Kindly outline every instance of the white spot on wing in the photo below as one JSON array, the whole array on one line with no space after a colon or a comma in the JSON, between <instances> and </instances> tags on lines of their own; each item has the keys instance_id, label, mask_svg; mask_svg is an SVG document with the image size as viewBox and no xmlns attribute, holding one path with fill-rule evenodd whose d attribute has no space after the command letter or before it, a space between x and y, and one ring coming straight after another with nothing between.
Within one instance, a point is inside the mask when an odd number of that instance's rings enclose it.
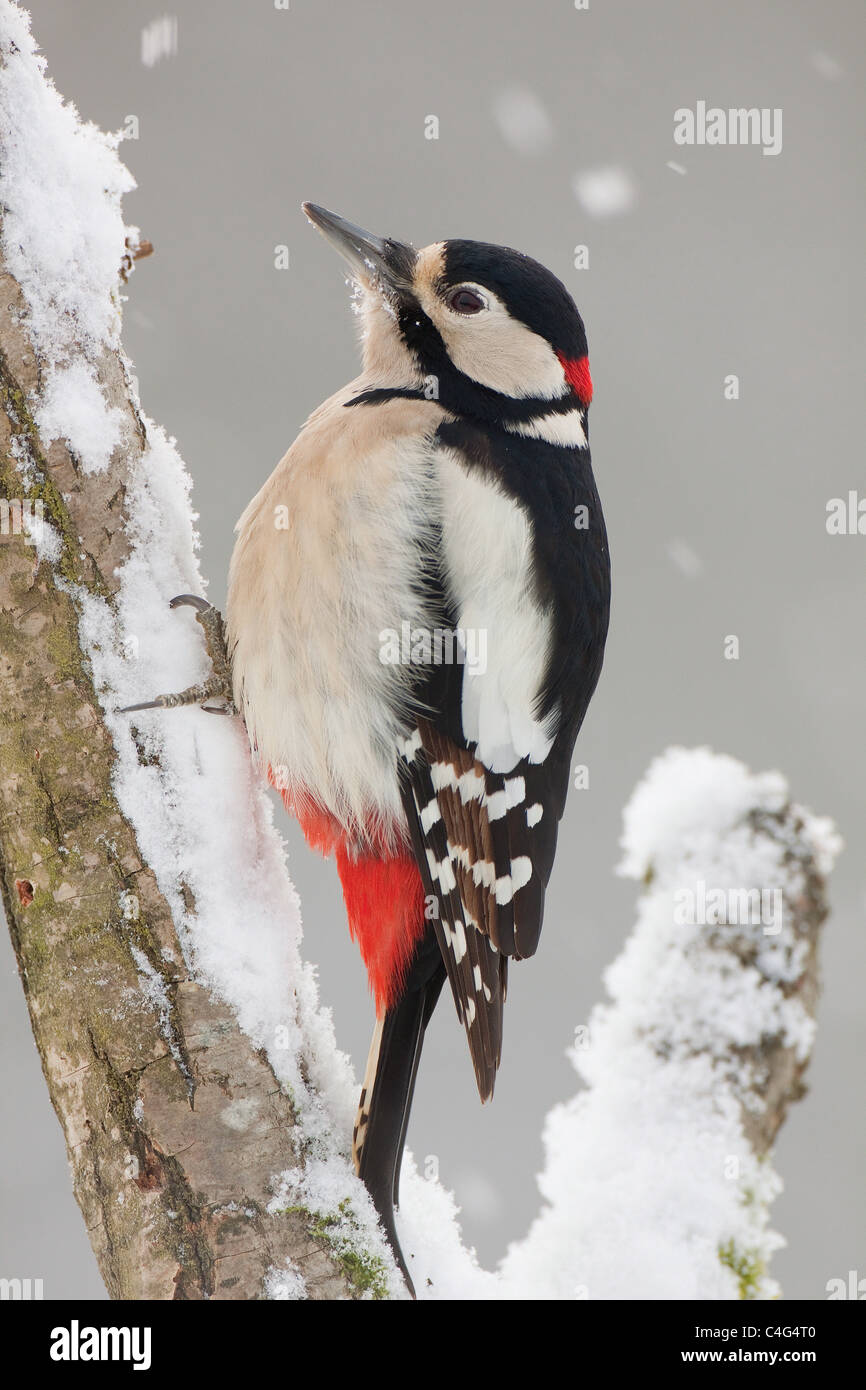
<instances>
[{"instance_id":1,"label":"white spot on wing","mask_svg":"<svg viewBox=\"0 0 866 1390\"><path fill-rule=\"evenodd\" d=\"M455 768L451 763L437 761L432 764L430 770L432 783L434 790L438 791L448 788L456 790L457 786L457 776Z\"/></svg>"},{"instance_id":2,"label":"white spot on wing","mask_svg":"<svg viewBox=\"0 0 866 1390\"><path fill-rule=\"evenodd\" d=\"M426 836L432 826L441 819L441 815L438 803L435 796L423 809L420 813L420 822L422 830Z\"/></svg>"},{"instance_id":3,"label":"white spot on wing","mask_svg":"<svg viewBox=\"0 0 866 1390\"><path fill-rule=\"evenodd\" d=\"M477 860L471 865L471 869L475 885L482 884L488 888L492 888L495 881L495 866L492 862L485 860Z\"/></svg>"},{"instance_id":4,"label":"white spot on wing","mask_svg":"<svg viewBox=\"0 0 866 1390\"><path fill-rule=\"evenodd\" d=\"M452 857L463 867L472 874L475 885L482 884L491 890L495 882L495 866L492 862L482 859L472 860L465 847L449 845L449 851Z\"/></svg>"},{"instance_id":5,"label":"white spot on wing","mask_svg":"<svg viewBox=\"0 0 866 1390\"><path fill-rule=\"evenodd\" d=\"M527 856L520 856L512 860L511 865L511 875L515 893L527 883L528 883L532 874L532 864L531 859Z\"/></svg>"},{"instance_id":6,"label":"white spot on wing","mask_svg":"<svg viewBox=\"0 0 866 1390\"><path fill-rule=\"evenodd\" d=\"M439 864L438 868L440 885L444 892L450 892L457 886L456 879L450 859L446 858Z\"/></svg>"},{"instance_id":7,"label":"white spot on wing","mask_svg":"<svg viewBox=\"0 0 866 1390\"><path fill-rule=\"evenodd\" d=\"M466 953L467 946L465 932L462 922L458 921L454 924L453 934L454 938L453 954L455 961L458 965Z\"/></svg>"},{"instance_id":8,"label":"white spot on wing","mask_svg":"<svg viewBox=\"0 0 866 1390\"><path fill-rule=\"evenodd\" d=\"M508 903L512 900L513 894L513 887L511 875L506 875L495 880L495 894L496 902L503 905Z\"/></svg>"},{"instance_id":9,"label":"white spot on wing","mask_svg":"<svg viewBox=\"0 0 866 1390\"><path fill-rule=\"evenodd\" d=\"M461 775L458 782L458 786L461 798L465 805L471 800L481 800L485 795L485 783L483 777L473 769Z\"/></svg>"},{"instance_id":10,"label":"white spot on wing","mask_svg":"<svg viewBox=\"0 0 866 1390\"><path fill-rule=\"evenodd\" d=\"M513 808L521 804L525 798L526 793L525 780L522 776L513 778L506 779L504 783L504 790L506 794L507 804L509 809Z\"/></svg>"}]
</instances>

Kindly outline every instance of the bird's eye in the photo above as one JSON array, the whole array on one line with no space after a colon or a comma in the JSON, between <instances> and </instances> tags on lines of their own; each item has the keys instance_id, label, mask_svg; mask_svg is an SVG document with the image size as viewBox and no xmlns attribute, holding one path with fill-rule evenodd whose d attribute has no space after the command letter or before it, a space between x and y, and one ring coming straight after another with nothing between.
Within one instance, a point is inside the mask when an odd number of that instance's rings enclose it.
<instances>
[{"instance_id":1,"label":"bird's eye","mask_svg":"<svg viewBox=\"0 0 866 1390\"><path fill-rule=\"evenodd\" d=\"M447 299L448 307L461 314L468 315L478 313L486 307L484 299L476 292L465 287L460 287L451 291Z\"/></svg>"}]
</instances>

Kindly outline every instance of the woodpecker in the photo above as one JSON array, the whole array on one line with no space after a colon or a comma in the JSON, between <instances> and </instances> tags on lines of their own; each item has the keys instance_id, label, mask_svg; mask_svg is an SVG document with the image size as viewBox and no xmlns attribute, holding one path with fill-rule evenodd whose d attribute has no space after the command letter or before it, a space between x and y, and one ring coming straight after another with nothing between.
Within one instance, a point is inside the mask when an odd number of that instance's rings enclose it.
<instances>
[{"instance_id":1,"label":"woodpecker","mask_svg":"<svg viewBox=\"0 0 866 1390\"><path fill-rule=\"evenodd\" d=\"M576 738L601 671L609 617L610 571L605 523L591 468L587 418L592 391L584 324L566 287L536 260L509 248L465 239L436 242L422 249L371 234L315 204L303 204L305 215L346 261L357 299L363 359L361 374L314 411L287 452L240 518L231 562L225 628L202 601L183 596L201 609L218 675L206 686L150 703L187 702L220 693L242 713L253 749L313 848L336 858L351 934L360 947L375 1001L376 1021L353 1138L353 1155L411 1291L412 1285L396 1232L400 1164L425 1029L447 978L465 1032L481 1101L491 1098L501 1054L508 963L535 953Z\"/></svg>"}]
</instances>

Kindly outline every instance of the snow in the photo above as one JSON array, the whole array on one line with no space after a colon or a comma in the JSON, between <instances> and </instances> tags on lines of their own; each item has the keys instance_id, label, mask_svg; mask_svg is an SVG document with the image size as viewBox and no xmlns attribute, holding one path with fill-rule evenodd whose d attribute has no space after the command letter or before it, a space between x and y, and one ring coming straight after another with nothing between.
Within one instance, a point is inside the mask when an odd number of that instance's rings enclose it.
<instances>
[{"instance_id":1,"label":"snow","mask_svg":"<svg viewBox=\"0 0 866 1390\"><path fill-rule=\"evenodd\" d=\"M652 867L660 873L672 864L679 865L683 850L697 852L709 848L747 814L756 795L769 811L781 810L787 793L784 778L776 772L754 777L740 761L704 749L690 750L675 747L654 762L624 811L623 856L619 869L621 875L641 880Z\"/></svg>"},{"instance_id":2,"label":"snow","mask_svg":"<svg viewBox=\"0 0 866 1390\"><path fill-rule=\"evenodd\" d=\"M36 52L25 11L7 1L3 6L0 39L5 71L0 92L0 129L4 158L4 252L11 272L21 285L30 308L32 330L42 355L55 362L78 341L92 351L118 341L119 323L116 290L125 234L121 206L122 195L135 187L135 181L115 153L120 136L105 134L90 122L82 122L73 104L64 102L44 72L45 59Z\"/></svg>"},{"instance_id":3,"label":"snow","mask_svg":"<svg viewBox=\"0 0 866 1390\"><path fill-rule=\"evenodd\" d=\"M54 526L44 518L44 501L37 499L25 507L22 507L22 530L26 535L28 544L33 545L36 556L37 565L45 561L52 565L59 560L62 552L62 538ZM10 451L11 456L16 459L25 489L29 487L32 480L30 473L31 459L13 447ZM13 446L17 441L13 438Z\"/></svg>"},{"instance_id":4,"label":"snow","mask_svg":"<svg viewBox=\"0 0 866 1390\"><path fill-rule=\"evenodd\" d=\"M675 538L667 544L667 555L681 573L690 578L696 577L703 572L703 563L697 552L685 541L680 538Z\"/></svg>"},{"instance_id":5,"label":"snow","mask_svg":"<svg viewBox=\"0 0 866 1390\"><path fill-rule=\"evenodd\" d=\"M788 801L785 780L777 773L753 775L741 762L703 750L672 749L654 762L625 809L621 872L648 885L639 903L637 926L605 978L612 1002L598 1006L590 1016L587 1047L574 1047L570 1059L588 1088L549 1114L544 1133L546 1160L539 1184L546 1205L524 1241L512 1246L500 1272L507 1291L531 1290L536 1298L733 1299L739 1283L718 1252L756 1262L755 1295L768 1299L779 1290L763 1269L782 1239L770 1229L767 1207L782 1186L769 1162L756 1159L743 1133L740 1105L759 1108L757 1085L737 1049L755 1047L767 1036L780 1035L804 1059L812 1042L813 1023L796 997L787 999L779 983L800 972L803 947L785 913L780 935L764 945L760 926L678 925L672 912L676 890L699 874L707 882L736 887L775 881L789 906L802 890L801 866L786 857L785 846L753 826L754 814L776 816ZM840 844L830 824L797 809L804 822L801 839L828 867ZM750 946L757 951L755 964L745 964Z\"/></svg>"},{"instance_id":6,"label":"snow","mask_svg":"<svg viewBox=\"0 0 866 1390\"><path fill-rule=\"evenodd\" d=\"M179 1069L184 1077L190 1095L194 1094L194 1085L171 1029L171 1003L163 977L152 967L144 952L138 947L132 944L131 952L139 974L140 990L145 999L158 1013L160 1030Z\"/></svg>"},{"instance_id":7,"label":"snow","mask_svg":"<svg viewBox=\"0 0 866 1390\"><path fill-rule=\"evenodd\" d=\"M573 189L577 199L587 214L599 219L618 215L629 211L636 201L637 191L635 181L629 172L619 166L602 166L578 172L573 179Z\"/></svg>"},{"instance_id":8,"label":"snow","mask_svg":"<svg viewBox=\"0 0 866 1390\"><path fill-rule=\"evenodd\" d=\"M280 1301L296 1301L305 1299L307 1293L306 1284L302 1274L293 1264L289 1263L281 1267L272 1267L265 1279L265 1292L269 1299Z\"/></svg>"},{"instance_id":9,"label":"snow","mask_svg":"<svg viewBox=\"0 0 866 1390\"><path fill-rule=\"evenodd\" d=\"M767 1209L780 1184L769 1164L756 1161L743 1135L740 1103L761 1104L737 1050L779 1034L805 1058L814 1027L797 999L780 987L802 969L804 946L793 929L790 907L802 887L800 863L778 839L755 829L753 812L776 817L787 804L787 787L778 772L754 775L738 761L703 750L671 749L653 764L625 810L621 872L645 884L634 930L605 978L610 998L591 1015L587 1042L570 1053L583 1089L547 1117L541 1214L495 1272L484 1271L462 1243L454 1198L405 1155L398 1226L419 1299L734 1298L738 1283L719 1250L765 1262L780 1241L769 1228ZM82 640L117 753L115 792L172 911L188 970L231 1006L254 1047L262 1048L294 1104L299 1167L273 1176L273 1210L299 1203L320 1216L338 1250L380 1258L392 1297L405 1296L365 1190L351 1169L349 1146L358 1089L348 1060L336 1047L332 1018L319 1004L314 969L302 959L300 909L264 780L253 766L241 720L188 709L120 715L117 707L197 682L208 674L202 634L191 609L168 610L174 594L203 592L188 477L173 440L145 416L147 448L129 470L129 546L114 604L76 590ZM95 378L103 351L119 349L117 278L126 238L119 200L134 182L116 156L117 139L82 123L45 78L20 8L0 0L0 148L5 176L4 252L30 306L30 327L43 364L42 427L70 440L85 470L104 468L120 427ZM676 895L700 882L709 890L773 889L784 905L779 931L675 920ZM623 171L601 170L577 180L578 197L595 216L626 209L635 193ZM828 871L840 845L831 823L804 814L799 836ZM139 983L170 1035L167 1003L158 973L139 952ZM304 1297L303 1277L288 1265L270 1270L265 1291L275 1299ZM249 1122L243 1107L228 1103L224 1118L230 1129ZM36 465L21 448L13 453L25 477ZM769 1297L776 1286L758 1274L758 1292ZM55 554L47 531L42 554Z\"/></svg>"},{"instance_id":10,"label":"snow","mask_svg":"<svg viewBox=\"0 0 866 1390\"><path fill-rule=\"evenodd\" d=\"M102 472L108 467L113 450L123 439L123 413L115 407L107 408L93 365L79 358L64 367L51 372L35 414L36 423L42 437L47 441L63 438L81 462L83 473Z\"/></svg>"},{"instance_id":11,"label":"snow","mask_svg":"<svg viewBox=\"0 0 866 1390\"><path fill-rule=\"evenodd\" d=\"M838 60L822 51L814 51L810 56L811 63L816 72L827 81L837 82L843 76L844 70Z\"/></svg>"},{"instance_id":12,"label":"snow","mask_svg":"<svg viewBox=\"0 0 866 1390\"><path fill-rule=\"evenodd\" d=\"M525 86L515 86L504 89L497 97L494 103L494 116L502 136L510 146L521 154L534 155L540 153L549 146L553 138L553 126L548 113L535 93Z\"/></svg>"},{"instance_id":13,"label":"snow","mask_svg":"<svg viewBox=\"0 0 866 1390\"><path fill-rule=\"evenodd\" d=\"M398 1233L419 1301L488 1300L506 1297L499 1274L485 1271L479 1266L474 1250L468 1249L462 1243L457 1207L452 1193L443 1188L438 1180L420 1175L413 1157L407 1149L405 1153L400 1187L401 1205L398 1215Z\"/></svg>"},{"instance_id":14,"label":"snow","mask_svg":"<svg viewBox=\"0 0 866 1390\"><path fill-rule=\"evenodd\" d=\"M3 249L8 269L19 282L29 308L29 326L38 353L52 371L41 403L37 403L37 421L47 442L65 432L85 471L104 469L113 448L120 442L119 413L104 410L94 369L103 350L119 344L118 275L126 234L120 200L136 183L116 154L120 136L102 133L94 124L81 121L73 105L64 102L44 72L44 59L36 53L25 11L4 0L0 25L0 48L4 65L0 94L0 143L2 147L4 196Z\"/></svg>"},{"instance_id":15,"label":"snow","mask_svg":"<svg viewBox=\"0 0 866 1390\"><path fill-rule=\"evenodd\" d=\"M164 15L152 21L141 30L141 63L150 69L164 58L176 56L178 49L178 18L172 15Z\"/></svg>"}]
</instances>

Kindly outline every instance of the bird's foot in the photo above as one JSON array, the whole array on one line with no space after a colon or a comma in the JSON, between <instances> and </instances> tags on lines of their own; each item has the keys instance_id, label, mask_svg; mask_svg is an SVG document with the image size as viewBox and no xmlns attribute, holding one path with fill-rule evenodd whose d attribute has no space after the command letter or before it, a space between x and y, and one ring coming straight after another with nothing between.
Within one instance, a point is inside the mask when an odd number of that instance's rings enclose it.
<instances>
[{"instance_id":1,"label":"bird's foot","mask_svg":"<svg viewBox=\"0 0 866 1390\"><path fill-rule=\"evenodd\" d=\"M204 631L206 647L212 663L212 673L206 681L174 694L158 695L151 700L122 708L118 713L129 713L147 709L168 708L198 704L207 712L218 714L236 714L232 691L231 667L226 648L224 623L221 613L204 599L195 595L183 594L172 599L169 606L173 609L186 604L196 609L196 619ZM222 700L221 704L211 705L204 702L215 698Z\"/></svg>"}]
</instances>

